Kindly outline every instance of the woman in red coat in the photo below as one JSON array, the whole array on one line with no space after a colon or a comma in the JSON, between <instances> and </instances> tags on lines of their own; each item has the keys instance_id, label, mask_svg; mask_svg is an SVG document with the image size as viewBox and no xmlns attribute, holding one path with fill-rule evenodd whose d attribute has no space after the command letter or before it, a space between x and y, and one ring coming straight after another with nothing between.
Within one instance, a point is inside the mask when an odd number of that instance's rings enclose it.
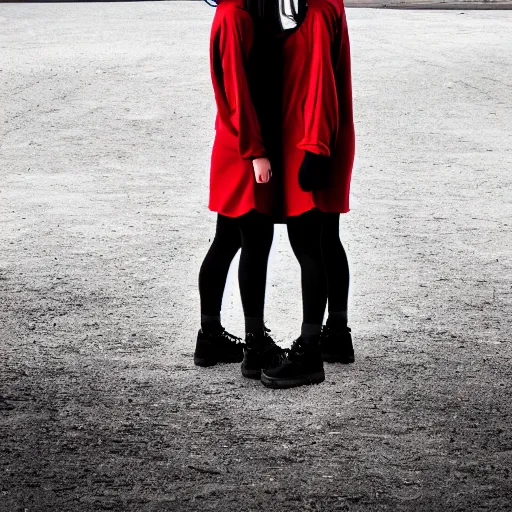
<instances>
[{"instance_id":1,"label":"woman in red coat","mask_svg":"<svg viewBox=\"0 0 512 512\"><path fill-rule=\"evenodd\" d=\"M264 328L263 315L268 257L273 237L273 222L271 216L273 205L273 188L271 180L270 153L264 132L269 133L265 103L265 89L268 83L267 70L261 67L261 53L255 50L255 27L254 20L243 0L222 0L217 7L212 26L210 48L211 75L218 112L215 124L216 133L211 159L209 208L218 214L215 238L200 269L199 286L201 302L201 328L198 334L194 359L196 365L210 366L219 362L240 362L243 357L241 340L223 330L220 319L222 298L229 266L238 249L242 247L239 270L239 282L247 333L272 350L278 350Z\"/></svg>"},{"instance_id":2,"label":"woman in red coat","mask_svg":"<svg viewBox=\"0 0 512 512\"><path fill-rule=\"evenodd\" d=\"M283 43L283 112L282 129L283 173L283 205L291 246L301 266L303 303L303 322L301 335L294 343L287 357L277 366L262 372L262 383L272 387L291 387L325 380L322 359L330 361L353 362L353 351L350 330L347 326L347 307L349 276L347 257L339 238L339 216L349 211L349 194L355 144L352 101L350 46L343 0L309 0L304 22ZM322 323L328 296L329 303L329 318L322 334Z\"/></svg>"}]
</instances>

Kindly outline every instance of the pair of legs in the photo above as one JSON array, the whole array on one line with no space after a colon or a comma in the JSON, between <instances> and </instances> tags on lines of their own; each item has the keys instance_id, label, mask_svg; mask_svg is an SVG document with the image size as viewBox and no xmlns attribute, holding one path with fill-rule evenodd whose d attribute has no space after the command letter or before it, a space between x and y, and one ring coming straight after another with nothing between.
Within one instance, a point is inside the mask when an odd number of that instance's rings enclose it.
<instances>
[{"instance_id":1,"label":"pair of legs","mask_svg":"<svg viewBox=\"0 0 512 512\"><path fill-rule=\"evenodd\" d=\"M220 316L223 296L229 267L234 257L241 247L241 252L238 275L242 302L246 323L246 331L251 332L263 330L265 293L269 252L272 244L274 228L271 218L252 209L250 212L240 217L234 218L218 215L215 237L201 267L199 277L199 286L201 305L201 323L203 331L210 332L222 329Z\"/></svg>"},{"instance_id":2,"label":"pair of legs","mask_svg":"<svg viewBox=\"0 0 512 512\"><path fill-rule=\"evenodd\" d=\"M300 337L294 341L288 353L275 364L263 369L260 378L265 387L284 388L323 382L325 378L323 361L336 362L353 362L353 348L347 321L347 305L349 281L349 270L346 255L339 237L339 214L324 213L317 210L312 210L287 219L287 228L292 249L301 267L303 311L303 320ZM327 301L329 305L329 316L326 329L321 331Z\"/></svg>"},{"instance_id":3,"label":"pair of legs","mask_svg":"<svg viewBox=\"0 0 512 512\"><path fill-rule=\"evenodd\" d=\"M199 277L202 323L204 328L220 326L220 316L223 294L230 265L238 250L242 248L239 269L239 281L244 311L248 324L253 321L257 325L263 322L264 303L268 257L273 238L273 225L268 217L254 210L241 217L235 219L218 214L215 237L202 265ZM303 310L303 321L306 332L317 332L322 324L327 302L329 313L328 323L346 326L349 283L349 268L346 254L339 237L339 214L311 210L301 215L287 218L287 226L291 247L301 267Z\"/></svg>"},{"instance_id":4,"label":"pair of legs","mask_svg":"<svg viewBox=\"0 0 512 512\"><path fill-rule=\"evenodd\" d=\"M339 236L339 223L340 213L325 213L314 209L297 216L287 218L287 226L290 243L293 251L301 267L301 274L303 309L302 337L314 336L320 333L327 302L329 307L329 313L328 324L339 327L347 326L347 308L349 285L349 269L347 257Z\"/></svg>"}]
</instances>

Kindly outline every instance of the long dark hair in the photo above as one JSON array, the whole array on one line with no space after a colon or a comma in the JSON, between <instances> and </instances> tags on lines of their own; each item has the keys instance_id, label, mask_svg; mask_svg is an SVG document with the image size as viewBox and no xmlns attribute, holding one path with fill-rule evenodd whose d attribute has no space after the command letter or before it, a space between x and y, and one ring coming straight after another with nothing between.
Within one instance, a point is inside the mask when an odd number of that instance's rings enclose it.
<instances>
[{"instance_id":1,"label":"long dark hair","mask_svg":"<svg viewBox=\"0 0 512 512\"><path fill-rule=\"evenodd\" d=\"M244 0L246 9L252 16L256 24L265 31L277 34L294 30L299 27L306 15L307 7L307 0Z\"/></svg>"}]
</instances>

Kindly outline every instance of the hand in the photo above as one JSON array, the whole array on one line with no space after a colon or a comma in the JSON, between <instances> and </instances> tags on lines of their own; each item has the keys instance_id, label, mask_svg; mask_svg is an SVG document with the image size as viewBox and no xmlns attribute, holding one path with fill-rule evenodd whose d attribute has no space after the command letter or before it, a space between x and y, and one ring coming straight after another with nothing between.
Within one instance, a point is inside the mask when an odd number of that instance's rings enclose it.
<instances>
[{"instance_id":1,"label":"hand","mask_svg":"<svg viewBox=\"0 0 512 512\"><path fill-rule=\"evenodd\" d=\"M266 158L257 158L252 161L256 182L259 184L264 183L268 183L272 175L271 166L270 161Z\"/></svg>"},{"instance_id":2,"label":"hand","mask_svg":"<svg viewBox=\"0 0 512 512\"><path fill-rule=\"evenodd\" d=\"M324 188L328 188L330 183L331 165L331 157L316 154L306 151L304 158L299 170L298 180L299 184L303 191L309 192Z\"/></svg>"}]
</instances>

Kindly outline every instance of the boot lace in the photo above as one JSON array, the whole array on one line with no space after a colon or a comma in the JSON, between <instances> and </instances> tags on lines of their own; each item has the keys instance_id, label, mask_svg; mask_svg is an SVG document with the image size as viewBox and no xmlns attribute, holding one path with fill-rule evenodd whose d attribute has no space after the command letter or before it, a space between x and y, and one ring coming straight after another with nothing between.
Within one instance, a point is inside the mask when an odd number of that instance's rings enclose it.
<instances>
[{"instance_id":1,"label":"boot lace","mask_svg":"<svg viewBox=\"0 0 512 512\"><path fill-rule=\"evenodd\" d=\"M286 359L291 361L302 355L304 352L304 340L300 337L295 340L292 344L290 348L286 349L282 349L281 360L283 361Z\"/></svg>"},{"instance_id":2,"label":"boot lace","mask_svg":"<svg viewBox=\"0 0 512 512\"><path fill-rule=\"evenodd\" d=\"M259 345L264 354L265 359L270 366L279 365L284 351L280 346L276 344L272 337L270 335L271 330L264 325L264 329L263 336L257 341L255 340Z\"/></svg>"},{"instance_id":3,"label":"boot lace","mask_svg":"<svg viewBox=\"0 0 512 512\"><path fill-rule=\"evenodd\" d=\"M234 335L230 333L224 329L221 334L222 337L229 343L233 343L236 344L234 345L243 344L243 342L241 338Z\"/></svg>"}]
</instances>

